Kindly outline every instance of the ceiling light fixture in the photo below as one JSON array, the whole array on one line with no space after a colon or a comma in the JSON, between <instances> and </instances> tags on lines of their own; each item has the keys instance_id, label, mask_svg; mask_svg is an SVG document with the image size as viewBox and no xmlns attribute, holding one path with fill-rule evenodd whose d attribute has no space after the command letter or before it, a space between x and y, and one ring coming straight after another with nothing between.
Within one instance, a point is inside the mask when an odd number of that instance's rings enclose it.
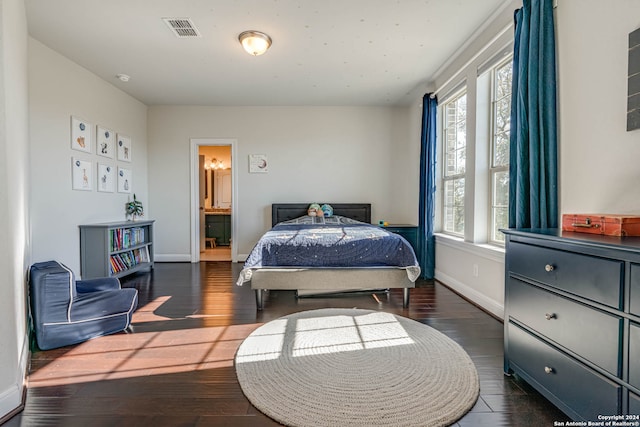
<instances>
[{"instance_id":1,"label":"ceiling light fixture","mask_svg":"<svg viewBox=\"0 0 640 427\"><path fill-rule=\"evenodd\" d=\"M250 54L256 56L262 55L268 50L272 43L270 36L262 32L256 31L250 30L252 31L245 31L240 34L238 38L244 49Z\"/></svg>"}]
</instances>

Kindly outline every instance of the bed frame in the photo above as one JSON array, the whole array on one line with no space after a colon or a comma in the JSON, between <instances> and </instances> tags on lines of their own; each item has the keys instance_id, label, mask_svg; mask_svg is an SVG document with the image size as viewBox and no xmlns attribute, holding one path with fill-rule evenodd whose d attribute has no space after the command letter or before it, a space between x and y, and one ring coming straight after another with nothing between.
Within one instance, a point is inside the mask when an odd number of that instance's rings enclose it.
<instances>
[{"instance_id":1,"label":"bed frame","mask_svg":"<svg viewBox=\"0 0 640 427\"><path fill-rule=\"evenodd\" d=\"M256 302L258 310L263 310L263 290L296 290L298 296L305 296L358 291L372 291L381 289L398 288L403 288L403 307L407 308L409 304L409 289L415 287L415 283L409 279L406 270L399 268L377 267L379 268L269 268L254 270L251 279L251 287L256 293ZM365 203L327 203L332 206L334 215L339 215L351 218L366 223L371 223L371 204ZM281 203L272 205L272 226L280 222L306 215L309 203Z\"/></svg>"},{"instance_id":2,"label":"bed frame","mask_svg":"<svg viewBox=\"0 0 640 427\"><path fill-rule=\"evenodd\" d=\"M362 222L371 224L371 204L361 203L328 203L333 209L333 214L350 218ZM272 227L280 222L296 218L306 215L310 203L286 203L284 204L272 204Z\"/></svg>"}]
</instances>

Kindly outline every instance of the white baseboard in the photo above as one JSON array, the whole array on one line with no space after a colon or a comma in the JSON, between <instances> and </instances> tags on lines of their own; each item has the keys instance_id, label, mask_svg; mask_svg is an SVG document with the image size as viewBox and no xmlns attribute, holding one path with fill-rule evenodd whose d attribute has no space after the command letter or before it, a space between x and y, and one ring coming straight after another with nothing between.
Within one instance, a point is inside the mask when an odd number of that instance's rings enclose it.
<instances>
[{"instance_id":1,"label":"white baseboard","mask_svg":"<svg viewBox=\"0 0 640 427\"><path fill-rule=\"evenodd\" d=\"M154 254L154 262L191 262L191 256L188 254ZM244 262L248 258L249 254L238 254L237 262Z\"/></svg>"},{"instance_id":2,"label":"white baseboard","mask_svg":"<svg viewBox=\"0 0 640 427\"><path fill-rule=\"evenodd\" d=\"M437 270L435 272L435 279L441 282L455 291L500 319L504 319L504 305L499 303L465 284Z\"/></svg>"},{"instance_id":3,"label":"white baseboard","mask_svg":"<svg viewBox=\"0 0 640 427\"><path fill-rule=\"evenodd\" d=\"M24 390L26 386L27 370L30 356L29 347L29 337L27 332L23 339L23 344L19 361L18 372L16 372L16 380L10 387L5 390L0 391L0 420L4 417L22 406Z\"/></svg>"},{"instance_id":4,"label":"white baseboard","mask_svg":"<svg viewBox=\"0 0 640 427\"><path fill-rule=\"evenodd\" d=\"M154 254L154 262L191 262L191 254Z\"/></svg>"}]
</instances>

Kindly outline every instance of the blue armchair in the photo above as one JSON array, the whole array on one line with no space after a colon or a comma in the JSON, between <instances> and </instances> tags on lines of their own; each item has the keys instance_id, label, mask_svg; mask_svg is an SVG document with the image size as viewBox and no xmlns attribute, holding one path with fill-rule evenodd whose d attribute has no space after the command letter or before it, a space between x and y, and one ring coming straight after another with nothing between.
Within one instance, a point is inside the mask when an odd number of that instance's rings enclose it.
<instances>
[{"instance_id":1,"label":"blue armchair","mask_svg":"<svg viewBox=\"0 0 640 427\"><path fill-rule=\"evenodd\" d=\"M62 264L55 261L48 261L31 265L29 280L31 310L38 348L45 350L78 343L92 338L117 332L127 329L131 323L132 315L137 306L138 295L137 290L132 288L122 289L118 279L109 277L76 281L73 272Z\"/></svg>"}]
</instances>

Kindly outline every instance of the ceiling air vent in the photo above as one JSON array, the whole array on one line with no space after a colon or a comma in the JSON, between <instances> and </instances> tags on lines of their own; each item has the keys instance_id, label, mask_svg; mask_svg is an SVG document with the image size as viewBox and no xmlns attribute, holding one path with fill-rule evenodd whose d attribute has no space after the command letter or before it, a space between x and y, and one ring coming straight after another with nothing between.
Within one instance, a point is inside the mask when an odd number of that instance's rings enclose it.
<instances>
[{"instance_id":1,"label":"ceiling air vent","mask_svg":"<svg viewBox=\"0 0 640 427\"><path fill-rule=\"evenodd\" d=\"M182 38L201 37L200 33L194 25L190 18L162 18L167 25L178 38Z\"/></svg>"}]
</instances>

